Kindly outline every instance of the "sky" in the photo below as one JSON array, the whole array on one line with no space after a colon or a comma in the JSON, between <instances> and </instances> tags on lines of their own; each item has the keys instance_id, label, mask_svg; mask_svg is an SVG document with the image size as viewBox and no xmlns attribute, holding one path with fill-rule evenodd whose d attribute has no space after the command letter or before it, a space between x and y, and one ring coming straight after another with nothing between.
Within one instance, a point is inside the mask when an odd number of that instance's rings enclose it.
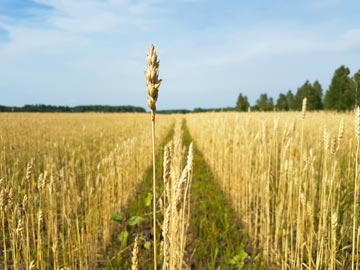
<instances>
[{"instance_id":1,"label":"sky","mask_svg":"<svg viewBox=\"0 0 360 270\"><path fill-rule=\"evenodd\" d=\"M279 94L290 90L294 92L307 80L313 81L318 80L326 91L336 68L342 65L348 66L353 74L360 69L360 0L354 0L243 0L34 0L0 0L0 105L21 106L25 104L80 105L92 104L113 105L133 105L146 107L146 97L144 71L146 67L145 56L151 44L156 45L160 62L159 78L164 79L159 91L158 109L192 109L198 107L209 108L234 106L239 93L247 96L253 105L261 93L266 93L276 100Z\"/></svg>"}]
</instances>

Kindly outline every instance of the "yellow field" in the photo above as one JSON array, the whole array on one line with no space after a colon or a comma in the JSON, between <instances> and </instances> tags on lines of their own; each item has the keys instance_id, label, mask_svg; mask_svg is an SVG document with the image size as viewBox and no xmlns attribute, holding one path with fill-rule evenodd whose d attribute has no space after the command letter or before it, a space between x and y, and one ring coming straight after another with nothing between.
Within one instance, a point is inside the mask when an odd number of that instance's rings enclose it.
<instances>
[{"instance_id":1,"label":"yellow field","mask_svg":"<svg viewBox=\"0 0 360 270\"><path fill-rule=\"evenodd\" d=\"M150 116L145 114L0 114L0 229L1 258L5 259L0 264L0 269L97 269L97 263L112 237L113 227L110 217L112 212L121 212L141 180L146 169L151 163L151 135ZM173 117L159 116L157 120L157 142L160 142L173 125Z\"/></svg>"},{"instance_id":2,"label":"yellow field","mask_svg":"<svg viewBox=\"0 0 360 270\"><path fill-rule=\"evenodd\" d=\"M191 114L186 117L191 135L210 165L221 187L229 197L253 242L253 247L263 254L264 258L278 269L351 269L353 250L355 265L358 258L360 229L359 223L355 217L359 217L358 202L358 167L359 139L356 135L354 124L354 113L345 114L327 113L307 113L304 120L300 113L221 113ZM357 120L358 133L360 131L360 124Z\"/></svg>"},{"instance_id":3,"label":"yellow field","mask_svg":"<svg viewBox=\"0 0 360 270\"><path fill-rule=\"evenodd\" d=\"M173 259L179 259L180 264L197 265L207 269L245 269L320 270L355 269L359 260L360 236L359 177L360 111L356 120L354 112L344 114L320 112L316 113L272 113L202 113L183 116L157 116L156 129L157 149L178 118L174 142L166 147L164 184L161 180L161 173L157 173L158 183L165 186L165 192L158 191L157 220L159 228L159 250L172 245L176 236L182 244ZM130 253L134 243L129 243L121 249L119 245L115 247L117 255L113 257L119 266L106 265L107 249L114 239L115 225L110 218L114 212L123 214L130 201L143 200L151 190L148 186L140 196L135 197L135 191L145 176L146 169L151 165L151 123L149 114L90 114L0 114L0 259L0 269L129 269L131 262ZM131 239L140 232L134 249L143 268L152 266L149 257L150 236L141 236L142 232L151 232L149 207L139 203L132 209L144 218L144 224L130 230ZM177 201L170 203L175 193L176 179L190 179L193 173L194 179L186 185L186 209L171 223L167 221L169 209L180 209ZM243 225L232 224L224 202L212 192L221 193L219 187L229 199ZM187 147L194 141L194 163L188 159L187 172L181 174L187 151L181 145L182 135ZM236 233L248 234L249 243L235 238ZM201 161L201 152L210 166L213 176ZM211 177L215 178L219 188L206 184ZM118 224L117 230L127 230L128 221ZM242 259L235 264L229 262L240 254ZM158 257L159 264L166 262L161 253ZM251 262L252 268L243 268L247 260ZM187 120L183 130L179 117ZM183 224L185 229L174 229L176 224ZM158 160L156 168L161 171L162 161ZM206 211L212 211L210 220ZM170 223L173 230L168 234ZM192 198L190 212L190 193ZM231 247L231 241L237 244Z\"/></svg>"}]
</instances>

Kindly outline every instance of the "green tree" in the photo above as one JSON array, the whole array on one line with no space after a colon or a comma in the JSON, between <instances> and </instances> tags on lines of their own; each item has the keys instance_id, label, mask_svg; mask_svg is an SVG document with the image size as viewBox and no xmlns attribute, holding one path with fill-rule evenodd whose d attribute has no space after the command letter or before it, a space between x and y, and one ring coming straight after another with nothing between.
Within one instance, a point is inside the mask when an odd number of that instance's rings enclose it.
<instances>
[{"instance_id":1,"label":"green tree","mask_svg":"<svg viewBox=\"0 0 360 270\"><path fill-rule=\"evenodd\" d=\"M279 96L279 97L276 104L277 109L281 111L287 111L289 110L289 106L287 98L287 96L281 93Z\"/></svg>"},{"instance_id":2,"label":"green tree","mask_svg":"<svg viewBox=\"0 0 360 270\"><path fill-rule=\"evenodd\" d=\"M328 90L325 96L325 109L332 110L349 110L354 108L356 101L356 91L354 82L349 76L350 72L349 68L344 66L340 66L335 72Z\"/></svg>"},{"instance_id":3,"label":"green tree","mask_svg":"<svg viewBox=\"0 0 360 270\"><path fill-rule=\"evenodd\" d=\"M309 81L307 80L302 86L298 88L295 97L295 104L294 109L297 110L301 110L302 108L302 102L305 97L307 97L308 93L311 88L311 85Z\"/></svg>"},{"instance_id":4,"label":"green tree","mask_svg":"<svg viewBox=\"0 0 360 270\"><path fill-rule=\"evenodd\" d=\"M289 90L286 95L287 103L290 111L291 110L295 110L295 98L292 92L290 91L292 90Z\"/></svg>"},{"instance_id":5,"label":"green tree","mask_svg":"<svg viewBox=\"0 0 360 270\"><path fill-rule=\"evenodd\" d=\"M295 109L297 110L301 110L302 108L302 103L304 98L306 97L307 99L307 110L320 110L323 108L322 97L322 88L319 82L315 80L314 84L311 84L308 80L299 88L298 88L295 99Z\"/></svg>"},{"instance_id":6,"label":"green tree","mask_svg":"<svg viewBox=\"0 0 360 270\"><path fill-rule=\"evenodd\" d=\"M243 96L242 93L240 93L237 100L236 106L236 110L239 111L247 111L250 105L248 101L248 100L247 96Z\"/></svg>"},{"instance_id":7,"label":"green tree","mask_svg":"<svg viewBox=\"0 0 360 270\"><path fill-rule=\"evenodd\" d=\"M355 90L356 102L355 106L359 106L360 104L360 68L357 73L355 73L353 78Z\"/></svg>"},{"instance_id":8,"label":"green tree","mask_svg":"<svg viewBox=\"0 0 360 270\"><path fill-rule=\"evenodd\" d=\"M272 111L274 107L273 98L269 98L265 92L263 95L262 93L257 101L256 100L256 105L260 111Z\"/></svg>"},{"instance_id":9,"label":"green tree","mask_svg":"<svg viewBox=\"0 0 360 270\"><path fill-rule=\"evenodd\" d=\"M321 84L317 81L315 81L312 86L313 89L312 90L311 95L309 95L309 99L307 100L308 104L307 107L308 110L322 110L323 108L323 92Z\"/></svg>"}]
</instances>

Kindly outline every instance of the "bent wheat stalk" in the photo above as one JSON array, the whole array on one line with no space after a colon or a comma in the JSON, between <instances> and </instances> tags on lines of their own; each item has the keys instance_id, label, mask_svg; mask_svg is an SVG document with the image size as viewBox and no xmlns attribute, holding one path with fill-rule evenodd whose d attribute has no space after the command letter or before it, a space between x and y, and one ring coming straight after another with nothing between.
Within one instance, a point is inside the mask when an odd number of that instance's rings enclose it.
<instances>
[{"instance_id":1,"label":"bent wheat stalk","mask_svg":"<svg viewBox=\"0 0 360 270\"><path fill-rule=\"evenodd\" d=\"M189 225L190 211L190 191L192 179L193 161L193 147L191 142L189 147L186 164L183 168L184 149L182 143L182 139L181 122L176 122L174 138L169 144L165 146L164 157L164 172L163 174L164 186L163 205L165 210L162 228L163 243L162 246L163 261L162 270L172 270L189 269L185 261L185 249Z\"/></svg>"},{"instance_id":2,"label":"bent wheat stalk","mask_svg":"<svg viewBox=\"0 0 360 270\"><path fill-rule=\"evenodd\" d=\"M157 268L156 239L156 188L155 157L155 122L156 104L158 96L158 91L162 81L158 77L159 62L157 56L155 45L151 45L148 56L146 54L147 69L144 73L146 78L146 88L149 98L148 96L147 104L151 111L152 131L152 148L153 170L153 234L154 264L154 270Z\"/></svg>"}]
</instances>

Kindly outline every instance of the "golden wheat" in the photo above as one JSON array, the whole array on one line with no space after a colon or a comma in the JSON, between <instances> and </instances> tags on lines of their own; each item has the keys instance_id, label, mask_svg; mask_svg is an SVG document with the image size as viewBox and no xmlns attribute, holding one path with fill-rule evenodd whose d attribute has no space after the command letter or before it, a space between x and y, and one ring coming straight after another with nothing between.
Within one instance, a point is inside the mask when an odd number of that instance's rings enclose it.
<instances>
[{"instance_id":1,"label":"golden wheat","mask_svg":"<svg viewBox=\"0 0 360 270\"><path fill-rule=\"evenodd\" d=\"M158 268L157 267L157 246L156 237L157 239L156 228L157 224L156 217L156 171L155 148L155 124L156 104L158 97L158 91L162 81L158 78L159 72L159 63L155 46L151 45L148 56L146 54L147 69L144 73L146 78L146 89L149 97L147 102L149 107L151 111L152 135L152 149L153 171L153 251L154 269Z\"/></svg>"},{"instance_id":2,"label":"golden wheat","mask_svg":"<svg viewBox=\"0 0 360 270\"><path fill-rule=\"evenodd\" d=\"M254 252L260 252L268 264L276 269L308 269L312 270L329 269L355 269L359 263L358 258L359 235L357 218L358 190L358 154L360 122L359 109L355 114L355 132L344 128L354 121L354 113L342 114L322 112L316 113L306 112L306 102L304 99L302 112L296 113L219 113L193 114L186 117L190 132L216 175L220 186L230 198L252 239Z\"/></svg>"},{"instance_id":3,"label":"golden wheat","mask_svg":"<svg viewBox=\"0 0 360 270\"><path fill-rule=\"evenodd\" d=\"M185 149L182 144L182 137L181 122L177 121L175 128L175 134L173 140L165 147L164 156L164 171L163 175L164 183L164 193L163 197L164 215L162 230L163 242L162 246L163 262L162 270L174 270L183 269L186 265L184 258L185 256L185 250L190 214L190 190L191 186L193 165L192 164L192 143L189 147L186 164L184 158Z\"/></svg>"},{"instance_id":4,"label":"golden wheat","mask_svg":"<svg viewBox=\"0 0 360 270\"><path fill-rule=\"evenodd\" d=\"M110 219L112 212L121 213L126 207L129 200L144 177L145 170L150 164L151 154L144 150L152 146L148 139L152 132L146 128L148 117L144 114L0 114L0 120L0 206L0 236L1 242L0 267L6 270L13 269L84 269L97 269L105 264L106 248L112 240L115 224ZM173 117L161 116L158 120L157 140L165 136L173 122Z\"/></svg>"}]
</instances>

